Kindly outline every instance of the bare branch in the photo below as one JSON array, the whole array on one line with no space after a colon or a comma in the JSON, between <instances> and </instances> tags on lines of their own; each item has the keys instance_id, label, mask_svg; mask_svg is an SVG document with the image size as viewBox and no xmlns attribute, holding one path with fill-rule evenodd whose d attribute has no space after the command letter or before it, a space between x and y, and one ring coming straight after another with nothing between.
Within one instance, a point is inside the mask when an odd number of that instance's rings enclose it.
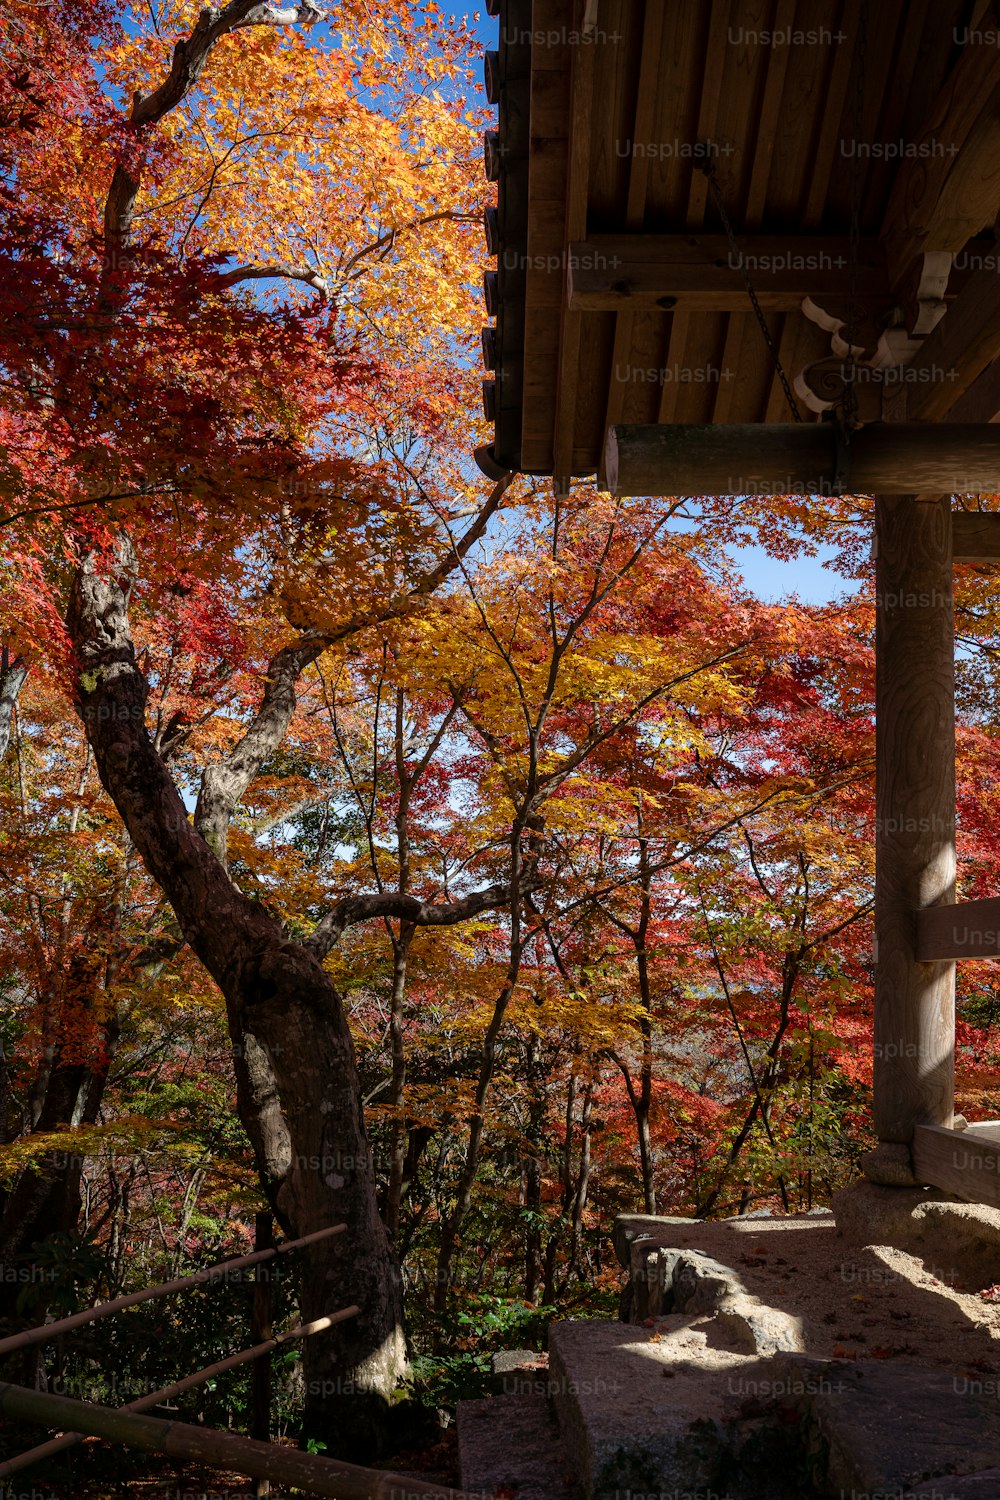
<instances>
[{"instance_id":1,"label":"bare branch","mask_svg":"<svg viewBox=\"0 0 1000 1500\"><path fill-rule=\"evenodd\" d=\"M219 274L216 283L221 289L253 280L280 279L300 281L313 287L324 300L329 296L328 282L315 268L308 266L296 266L283 262L273 262L260 264L247 264Z\"/></svg>"},{"instance_id":2,"label":"bare branch","mask_svg":"<svg viewBox=\"0 0 1000 1500\"><path fill-rule=\"evenodd\" d=\"M506 883L490 886L455 901L437 904L426 902L410 895L394 892L372 893L343 898L322 918L305 944L317 957L323 958L337 942L349 926L375 918L395 918L419 927L452 926L484 911L508 906L511 898L510 885Z\"/></svg>"}]
</instances>

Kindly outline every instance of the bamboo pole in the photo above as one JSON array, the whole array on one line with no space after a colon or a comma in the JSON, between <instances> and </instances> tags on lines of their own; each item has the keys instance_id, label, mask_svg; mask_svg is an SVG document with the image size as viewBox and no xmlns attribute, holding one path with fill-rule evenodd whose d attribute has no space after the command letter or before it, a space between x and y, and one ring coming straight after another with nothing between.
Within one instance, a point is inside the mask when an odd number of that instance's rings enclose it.
<instances>
[{"instance_id":1,"label":"bamboo pole","mask_svg":"<svg viewBox=\"0 0 1000 1500\"><path fill-rule=\"evenodd\" d=\"M150 1299L166 1296L195 1285L204 1283L239 1268L244 1268L342 1232L348 1227L342 1223L281 1244L274 1248L255 1252L223 1262L189 1276L123 1296L59 1320L17 1333L0 1341L0 1356L21 1348L48 1342L55 1336Z\"/></svg>"},{"instance_id":2,"label":"bamboo pole","mask_svg":"<svg viewBox=\"0 0 1000 1500\"><path fill-rule=\"evenodd\" d=\"M352 1305L335 1313L276 1335L179 1380L173 1384L138 1398L120 1409L124 1412L140 1412L156 1406L230 1369L260 1357L285 1344L298 1341L357 1315L359 1307ZM24 1452L0 1464L0 1479L32 1466L57 1453L79 1444L84 1440L84 1434L69 1431Z\"/></svg>"},{"instance_id":3,"label":"bamboo pole","mask_svg":"<svg viewBox=\"0 0 1000 1500\"><path fill-rule=\"evenodd\" d=\"M6 1383L0 1385L0 1414L49 1427L67 1428L139 1451L153 1452L273 1481L336 1500L488 1500L484 1492L460 1491L385 1471L373 1470L184 1423L128 1413Z\"/></svg>"}]
</instances>

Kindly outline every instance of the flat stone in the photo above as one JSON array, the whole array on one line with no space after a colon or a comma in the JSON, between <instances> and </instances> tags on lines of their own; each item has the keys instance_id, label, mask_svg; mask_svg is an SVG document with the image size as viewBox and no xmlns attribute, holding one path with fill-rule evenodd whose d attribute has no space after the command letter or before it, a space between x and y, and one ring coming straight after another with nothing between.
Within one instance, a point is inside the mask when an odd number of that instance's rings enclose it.
<instances>
[{"instance_id":1,"label":"flat stone","mask_svg":"<svg viewBox=\"0 0 1000 1500\"><path fill-rule=\"evenodd\" d=\"M620 1263L626 1270L631 1268L631 1243L639 1237L651 1237L656 1244L670 1244L670 1226L690 1226L704 1221L690 1217L626 1214L615 1217L613 1229L613 1244Z\"/></svg>"},{"instance_id":2,"label":"flat stone","mask_svg":"<svg viewBox=\"0 0 1000 1500\"><path fill-rule=\"evenodd\" d=\"M730 1500L744 1500L757 1492L729 1484L732 1452L724 1421L733 1398L727 1392L726 1376L749 1363L737 1353L727 1354L716 1349L694 1348L699 1335L698 1325L679 1315L661 1321L653 1332L612 1322L558 1322L549 1327L550 1382L561 1431L579 1474L585 1500L636 1500L677 1494L728 1495Z\"/></svg>"},{"instance_id":3,"label":"flat stone","mask_svg":"<svg viewBox=\"0 0 1000 1500\"><path fill-rule=\"evenodd\" d=\"M527 1349L497 1351L492 1358L492 1372L491 1391L498 1395L532 1395L545 1396L547 1392L547 1360L535 1351Z\"/></svg>"},{"instance_id":4,"label":"flat stone","mask_svg":"<svg viewBox=\"0 0 1000 1500\"><path fill-rule=\"evenodd\" d=\"M810 1452L825 1454L824 1479L831 1493L843 1497L916 1494L931 1500L937 1480L937 1500L945 1500L958 1474L974 1473L994 1465L1000 1449L1000 1418L996 1398L984 1389L963 1388L962 1382L943 1372L897 1361L819 1361L786 1356L774 1363L789 1391L788 1404L798 1408L803 1418L803 1438Z\"/></svg>"},{"instance_id":5,"label":"flat stone","mask_svg":"<svg viewBox=\"0 0 1000 1500\"><path fill-rule=\"evenodd\" d=\"M571 1464L549 1403L541 1396L507 1395L457 1403L457 1428L461 1487L468 1492L490 1496L500 1492L520 1500L576 1500L577 1494Z\"/></svg>"},{"instance_id":6,"label":"flat stone","mask_svg":"<svg viewBox=\"0 0 1000 1500\"><path fill-rule=\"evenodd\" d=\"M1000 1209L966 1202L934 1189L881 1187L869 1182L857 1182L833 1195L832 1203L839 1234L859 1245L890 1245L920 1257L929 1271L944 1281L960 1280L965 1286L977 1290L1000 1282Z\"/></svg>"}]
</instances>

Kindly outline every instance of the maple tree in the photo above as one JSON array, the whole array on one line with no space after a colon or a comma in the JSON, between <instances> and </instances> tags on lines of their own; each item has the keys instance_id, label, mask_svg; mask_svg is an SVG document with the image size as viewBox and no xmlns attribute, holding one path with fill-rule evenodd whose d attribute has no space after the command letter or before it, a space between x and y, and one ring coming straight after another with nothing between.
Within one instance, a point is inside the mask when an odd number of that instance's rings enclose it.
<instances>
[{"instance_id":1,"label":"maple tree","mask_svg":"<svg viewBox=\"0 0 1000 1500\"><path fill-rule=\"evenodd\" d=\"M425 313L444 261L452 281L469 255L460 231L473 212L463 165L472 137L461 108L431 86L453 74L461 36L420 26L415 8L360 6L323 17L326 45L309 48L289 27L322 19L314 6L285 10L235 1L221 11L163 11L119 28L89 12L81 16L63 87L85 111L53 110L42 151L33 120L16 119L6 202L4 359L11 394L6 526L18 526L17 607L9 610L6 700L32 649L59 673L79 703L98 773L122 816L131 842L169 899L186 936L230 998L241 1112L282 1224L300 1233L345 1218L348 1249L332 1257L342 1296L357 1301L363 1313L337 1336L312 1342L309 1388L327 1426L338 1397L356 1410L350 1424L337 1424L359 1446L376 1439L387 1396L403 1366L402 1316L391 1253L375 1211L350 1040L338 998L317 961L240 892L225 873L228 826L239 797L284 736L299 674L342 634L410 609L454 567L500 501L499 488L454 547L441 549L437 490L428 498L415 465L350 453L350 411L383 400L399 425L408 421L412 441L441 445L454 399L446 378L435 401L429 378L414 397L387 363L402 301ZM143 586L188 603L165 624L197 633L203 652L218 663L214 687L241 653L263 666L263 698L245 733L206 769L193 826L165 763L189 738L188 708L176 699L151 740L143 722L149 683L137 664L125 608L144 554ZM281 646L282 609L301 625L295 580L306 563L312 593L336 538L323 583L336 622ZM248 568L264 566L258 639L248 643L234 611L228 631L218 629L219 601ZM317 1251L304 1274L303 1303L325 1312L332 1258ZM238 291L248 284L304 284L319 301L296 306ZM33 32L24 6L24 46L40 68L44 27ZM422 372L434 359L433 319L417 359ZM336 1155L344 1172L310 1170L303 1164ZM419 249L400 257L397 243L422 229ZM366 351L354 330L383 321ZM268 66L283 80L282 101L266 86ZM96 56L88 56L90 23L102 20ZM163 555L162 539L176 529L181 551ZM57 627L69 592L70 640ZM392 111L371 104L378 91L395 95ZM338 45L339 28L349 27L353 56ZM313 1123L289 1134L288 1117Z\"/></svg>"},{"instance_id":2,"label":"maple tree","mask_svg":"<svg viewBox=\"0 0 1000 1500\"><path fill-rule=\"evenodd\" d=\"M305 1344L305 1431L365 1459L379 1450L406 1361L404 1287L417 1348L462 1346L476 1320L513 1332L545 1309L584 1305L616 1280L604 1240L615 1212L809 1206L847 1178L863 1145L871 1006L872 624L868 594L826 608L756 602L719 560L721 546L761 540L778 556L826 531L858 576L866 505L846 497L819 515L800 497L618 503L582 486L567 500L470 477L481 178L466 70L469 34L428 4L165 6L143 14L76 0L40 7L15 2L0 18L0 190L0 840L0 981L4 1004L2 1255L28 1255L80 1223L104 1248L109 1287L165 1255L174 1270L198 1247L240 1243L257 1180L284 1229L296 1235L345 1220L349 1233L309 1252L301 1284L303 1319L355 1301L362 1316ZM964 638L962 840L967 895L996 888L991 789L996 785L995 589L967 569L958 596ZM985 976L968 966L960 999L960 1097L969 1114L995 1112L995 1009Z\"/></svg>"}]
</instances>

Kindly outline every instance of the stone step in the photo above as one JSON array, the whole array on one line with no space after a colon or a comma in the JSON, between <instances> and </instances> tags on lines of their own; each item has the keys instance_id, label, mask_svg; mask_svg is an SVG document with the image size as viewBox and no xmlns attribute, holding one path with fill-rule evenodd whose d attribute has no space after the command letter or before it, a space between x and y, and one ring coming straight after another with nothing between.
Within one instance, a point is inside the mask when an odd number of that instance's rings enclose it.
<instances>
[{"instance_id":1,"label":"stone step","mask_svg":"<svg viewBox=\"0 0 1000 1500\"><path fill-rule=\"evenodd\" d=\"M1000 1496L995 1467L1000 1450L1000 1419L995 1380L961 1380L946 1372L896 1360L836 1362L778 1356L779 1380L790 1391L789 1401L799 1412L803 1446L822 1460L821 1476L831 1494L844 1496L881 1494L912 1497L918 1500L972 1500Z\"/></svg>"},{"instance_id":2,"label":"stone step","mask_svg":"<svg viewBox=\"0 0 1000 1500\"><path fill-rule=\"evenodd\" d=\"M549 1340L549 1382L566 1447L574 1455L585 1500L650 1500L697 1493L704 1500L799 1500L803 1492L793 1474L794 1429L755 1411L742 1417L738 1408L758 1393L761 1370L771 1370L771 1361L743 1352L740 1334L713 1317L675 1314L655 1321L651 1329L616 1322L565 1322L551 1325Z\"/></svg>"},{"instance_id":3,"label":"stone step","mask_svg":"<svg viewBox=\"0 0 1000 1500\"><path fill-rule=\"evenodd\" d=\"M464 1490L500 1500L580 1500L571 1462L564 1445L550 1404L545 1395L503 1395L457 1403L457 1425L461 1486Z\"/></svg>"},{"instance_id":4,"label":"stone step","mask_svg":"<svg viewBox=\"0 0 1000 1500\"><path fill-rule=\"evenodd\" d=\"M551 1327L549 1382L565 1444L577 1464L584 1500L641 1500L693 1493L735 1500L798 1500L802 1494L844 1500L877 1495L922 1500L1000 1500L995 1470L1000 1447L1000 1410L990 1380L963 1384L949 1373L896 1360L829 1361L796 1354L748 1355L719 1318L671 1315L644 1329L613 1322L565 1322Z\"/></svg>"}]
</instances>

